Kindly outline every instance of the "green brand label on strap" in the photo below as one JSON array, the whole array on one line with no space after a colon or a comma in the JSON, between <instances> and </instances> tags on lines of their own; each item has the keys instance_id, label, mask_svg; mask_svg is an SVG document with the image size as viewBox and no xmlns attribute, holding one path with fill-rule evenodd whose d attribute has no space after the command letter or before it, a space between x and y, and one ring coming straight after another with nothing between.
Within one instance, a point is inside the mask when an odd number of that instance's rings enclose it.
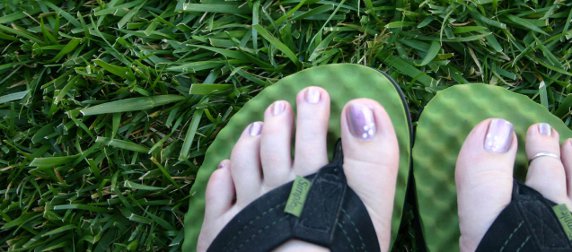
<instances>
[{"instance_id":1,"label":"green brand label on strap","mask_svg":"<svg viewBox=\"0 0 572 252\"><path fill-rule=\"evenodd\" d=\"M560 204L553 207L553 210L560 222L560 223L564 230L570 242L571 240L572 242L572 214L568 209L565 204Z\"/></svg>"},{"instance_id":2,"label":"green brand label on strap","mask_svg":"<svg viewBox=\"0 0 572 252\"><path fill-rule=\"evenodd\" d=\"M311 185L311 181L301 176L297 176L294 181L292 187L287 203L285 207L284 212L291 214L297 217L301 215L305 201Z\"/></svg>"}]
</instances>

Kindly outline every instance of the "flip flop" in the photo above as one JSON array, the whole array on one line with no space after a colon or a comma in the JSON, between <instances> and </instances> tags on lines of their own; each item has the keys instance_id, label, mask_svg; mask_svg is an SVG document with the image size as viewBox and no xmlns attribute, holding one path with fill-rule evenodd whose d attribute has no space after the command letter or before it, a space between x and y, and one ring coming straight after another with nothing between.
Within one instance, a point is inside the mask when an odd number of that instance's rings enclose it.
<instances>
[{"instance_id":1,"label":"flip flop","mask_svg":"<svg viewBox=\"0 0 572 252\"><path fill-rule=\"evenodd\" d=\"M476 124L487 118L494 117L503 118L511 122L518 137L519 146L524 146L524 141L527 129L531 125L538 122L547 122L560 133L561 140L572 137L572 132L560 119L553 115L546 109L523 95L517 94L496 86L480 84L465 84L454 86L439 92L426 106L417 124L415 145L412 152L413 160L413 177L415 185L421 225L426 246L429 251L458 251L460 234L457 213L455 178L454 177L456 160L465 138ZM519 148L515 166L515 178L524 182L528 162L523 148ZM519 192L516 185L513 194L513 201L517 201ZM529 190L520 185L521 191Z\"/></svg>"},{"instance_id":2,"label":"flip flop","mask_svg":"<svg viewBox=\"0 0 572 252\"><path fill-rule=\"evenodd\" d=\"M328 91L331 97L331 112L329 124L328 140L331 144L340 138L340 114L343 107L349 100L357 98L369 98L380 102L392 119L399 143L400 153L400 164L396 186L392 224L392 244L395 239L400 223L402 215L410 167L411 123L409 112L400 89L396 83L387 75L371 68L352 64L336 64L310 68L289 76L266 88L255 97L244 105L230 120L226 126L221 130L207 151L204 162L199 169L194 183L190 191L191 197L184 225L185 238L182 251L193 251L196 247L197 240L203 220L205 201L205 189L210 174L216 169L218 162L229 157L234 143L238 140L241 132L251 122L261 120L266 107L276 100L283 99L295 105L295 98L297 93L306 87L313 85L319 86ZM333 153L334 145L330 146L329 153Z\"/></svg>"}]
</instances>

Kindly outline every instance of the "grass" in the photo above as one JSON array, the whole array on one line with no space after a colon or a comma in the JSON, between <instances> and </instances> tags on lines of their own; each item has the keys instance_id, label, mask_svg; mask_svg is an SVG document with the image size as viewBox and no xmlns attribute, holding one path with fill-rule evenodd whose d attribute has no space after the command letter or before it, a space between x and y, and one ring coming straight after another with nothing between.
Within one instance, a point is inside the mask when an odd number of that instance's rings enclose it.
<instances>
[{"instance_id":1,"label":"grass","mask_svg":"<svg viewBox=\"0 0 572 252\"><path fill-rule=\"evenodd\" d=\"M182 218L192 197L187 194L206 150L218 131L242 105L261 90L284 76L312 66L338 62L364 64L387 72L401 84L415 118L436 92L457 83L489 83L529 96L571 126L572 4L566 1L506 1L484 0L462 1L352 1L237 1L205 0L201 2L144 0L34 1L4 0L0 8L0 251L51 250L104 251L179 250L183 239ZM413 211L409 210L395 250L419 250L418 232L415 228Z\"/></svg>"}]
</instances>

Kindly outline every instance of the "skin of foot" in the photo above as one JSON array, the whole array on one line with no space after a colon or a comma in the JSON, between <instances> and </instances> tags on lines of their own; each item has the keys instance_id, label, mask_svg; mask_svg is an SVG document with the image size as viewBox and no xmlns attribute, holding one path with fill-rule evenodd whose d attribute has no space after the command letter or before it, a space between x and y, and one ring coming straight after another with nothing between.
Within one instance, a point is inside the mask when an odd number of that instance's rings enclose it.
<instances>
[{"instance_id":1,"label":"skin of foot","mask_svg":"<svg viewBox=\"0 0 572 252\"><path fill-rule=\"evenodd\" d=\"M457 160L455 177L456 181L459 222L461 235L460 240L461 251L475 251L490 226L505 207L510 203L513 183L513 170L517 148L517 139L512 124L504 119L492 118L479 123L466 138ZM572 140L568 139L560 146L558 132L546 123L539 123L530 126L527 132L525 148L529 160L539 153L552 153L560 157L543 156L533 159L529 165L525 184L541 193L544 197L558 204L565 204L572 210Z\"/></svg>"},{"instance_id":2,"label":"skin of foot","mask_svg":"<svg viewBox=\"0 0 572 252\"><path fill-rule=\"evenodd\" d=\"M262 195L281 185L293 180L297 175L302 176L312 174L328 163L327 147L326 143L330 110L330 95L322 88L313 86L299 92L296 99L297 112L295 116L290 104L285 101L276 101L265 110L263 122L254 122L247 126L232 150L231 158L221 162L218 169L210 176L206 191L205 217L198 242L197 251L206 251L216 236L233 217L250 203ZM345 105L341 117L341 133L344 155L344 169L349 187L353 189L364 203L373 222L382 251L387 251L390 243L391 221L399 156L398 143L391 120L381 105L370 99L355 99ZM276 251L329 251L322 247L297 240L291 240L280 246ZM295 138L294 158L291 154L291 137Z\"/></svg>"}]
</instances>

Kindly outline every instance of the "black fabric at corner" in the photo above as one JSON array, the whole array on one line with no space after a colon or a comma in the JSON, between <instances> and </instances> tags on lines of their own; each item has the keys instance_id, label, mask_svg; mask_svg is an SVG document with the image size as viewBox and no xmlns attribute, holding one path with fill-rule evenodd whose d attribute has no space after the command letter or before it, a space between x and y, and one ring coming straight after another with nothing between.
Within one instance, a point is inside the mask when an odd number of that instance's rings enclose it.
<instances>
[{"instance_id":1,"label":"black fabric at corner","mask_svg":"<svg viewBox=\"0 0 572 252\"><path fill-rule=\"evenodd\" d=\"M511 251L532 252L541 251L543 252L572 251L572 244L568 239L564 231L552 209L555 203L545 198L539 193L533 189L519 182L515 181L513 187L512 199L510 204L504 209L491 226L477 248L477 252L484 251Z\"/></svg>"},{"instance_id":2,"label":"black fabric at corner","mask_svg":"<svg viewBox=\"0 0 572 252\"><path fill-rule=\"evenodd\" d=\"M275 189L259 198L234 217L214 240L207 251L246 251L250 252L261 251L269 251L291 239L297 239L306 241L326 247L335 252L340 251L380 251L376 233L367 210L357 195L347 185L345 175L343 171L343 159L340 140L338 141L333 161L314 174L306 176L312 183L300 218L283 212L292 186L292 182Z\"/></svg>"}]
</instances>

